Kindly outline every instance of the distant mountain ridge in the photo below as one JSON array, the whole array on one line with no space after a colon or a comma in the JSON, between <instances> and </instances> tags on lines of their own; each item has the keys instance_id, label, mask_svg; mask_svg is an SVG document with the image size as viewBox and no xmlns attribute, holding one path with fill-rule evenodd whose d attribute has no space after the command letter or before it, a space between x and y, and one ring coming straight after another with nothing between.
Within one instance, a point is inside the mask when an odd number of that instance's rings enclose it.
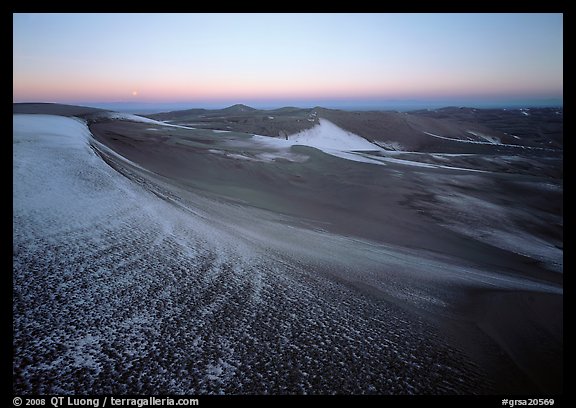
<instances>
[{"instance_id":1,"label":"distant mountain ridge","mask_svg":"<svg viewBox=\"0 0 576 408\"><path fill-rule=\"evenodd\" d=\"M328 120L340 128L357 135L385 149L428 152L476 153L503 150L506 146L558 150L563 150L563 108L483 109L456 107L449 107L408 112L384 111L346 111L319 107L311 108L286 107L270 110L261 110L242 104L236 104L226 108L213 110L199 108L143 115L151 119L203 129L229 131L283 138L313 127L319 124L319 117ZM14 103L12 113L40 113L82 117L87 118L95 114L112 111L88 107L46 103Z\"/></svg>"},{"instance_id":2,"label":"distant mountain ridge","mask_svg":"<svg viewBox=\"0 0 576 408\"><path fill-rule=\"evenodd\" d=\"M251 107L243 104L236 104L220 110L221 112L234 113L247 113L257 111L257 109Z\"/></svg>"}]
</instances>

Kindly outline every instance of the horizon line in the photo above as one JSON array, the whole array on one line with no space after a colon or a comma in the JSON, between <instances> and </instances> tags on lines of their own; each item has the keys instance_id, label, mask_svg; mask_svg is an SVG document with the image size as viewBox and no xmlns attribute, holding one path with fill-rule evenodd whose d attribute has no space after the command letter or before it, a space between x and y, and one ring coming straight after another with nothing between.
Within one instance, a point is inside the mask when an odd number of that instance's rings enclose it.
<instances>
[{"instance_id":1,"label":"horizon line","mask_svg":"<svg viewBox=\"0 0 576 408\"><path fill-rule=\"evenodd\" d=\"M144 109L149 110L169 109L174 110L201 109L222 109L237 105L243 105L263 110L268 109L270 110L291 107L306 109L321 107L321 108L349 110L353 109L364 110L400 110L439 109L451 107L484 109L505 108L563 108L563 98L517 98L506 100L481 100L469 98L449 98L444 100L406 99L364 100L345 100L341 99L327 100L250 100L244 101L232 100L210 101L177 101L169 102L129 101L42 101L35 100L25 101L13 101L13 104L22 103L57 104L90 107L104 109L112 109L119 108L128 109L133 112Z\"/></svg>"}]
</instances>

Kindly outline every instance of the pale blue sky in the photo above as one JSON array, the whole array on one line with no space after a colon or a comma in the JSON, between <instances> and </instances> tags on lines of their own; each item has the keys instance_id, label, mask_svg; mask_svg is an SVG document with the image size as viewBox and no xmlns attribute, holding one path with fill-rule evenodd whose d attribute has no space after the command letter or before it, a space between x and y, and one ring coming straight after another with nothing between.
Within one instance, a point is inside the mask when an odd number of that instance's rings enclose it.
<instances>
[{"instance_id":1,"label":"pale blue sky","mask_svg":"<svg viewBox=\"0 0 576 408\"><path fill-rule=\"evenodd\" d=\"M326 100L472 98L496 99L509 98L562 98L563 76L563 14L15 14L13 20L13 98L15 102L36 100L63 102L117 101L148 102L286 100Z\"/></svg>"}]
</instances>

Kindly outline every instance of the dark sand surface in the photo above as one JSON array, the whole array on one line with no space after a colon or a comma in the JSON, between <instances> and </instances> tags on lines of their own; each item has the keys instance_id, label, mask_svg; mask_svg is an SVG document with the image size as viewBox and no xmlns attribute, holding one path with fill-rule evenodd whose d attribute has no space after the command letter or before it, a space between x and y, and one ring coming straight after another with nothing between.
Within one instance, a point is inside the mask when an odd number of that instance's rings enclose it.
<instances>
[{"instance_id":1,"label":"dark sand surface","mask_svg":"<svg viewBox=\"0 0 576 408\"><path fill-rule=\"evenodd\" d=\"M318 124L318 121L313 109L289 108L284 108L272 110L258 110L241 104L222 109L216 110L196 109L147 115L147 117L162 121L167 121L204 129L228 130L277 137L284 137L288 134L293 134Z\"/></svg>"},{"instance_id":2,"label":"dark sand surface","mask_svg":"<svg viewBox=\"0 0 576 408\"><path fill-rule=\"evenodd\" d=\"M483 109L447 107L435 110L425 110L409 112L414 116L438 119L446 119L459 124L467 123L480 124L486 127L505 134L507 143L518 143L535 146L554 148L563 148L563 108L502 109Z\"/></svg>"},{"instance_id":3,"label":"dark sand surface","mask_svg":"<svg viewBox=\"0 0 576 408\"><path fill-rule=\"evenodd\" d=\"M259 339L259 349L240 351L246 344L226 321L226 313L239 318L234 307L252 308L250 300L234 303L235 290L227 289L231 308L217 313L215 333L206 332L203 342L218 334L227 338L242 362L236 365L236 375L218 386L203 381L189 383L187 391L238 393L396 393L552 394L562 392L563 323L562 316L563 181L561 152L512 148L459 145L466 155L453 155L452 141L427 147L412 129L401 142L421 149L392 156L417 163L443 163L455 168L430 168L391 162L383 166L344 160L309 147L294 146L285 151L252 141L250 135L239 132L260 133L259 119L248 120L234 132L222 133L108 119L95 115L89 121L95 151L113 169L169 204L204 220L216 228L269 255L248 268L262 276L269 287L265 314L258 314L251 325L260 329L250 335ZM380 127L397 126L382 113L343 114L315 109L319 116L370 139L366 131L353 126L371 118L381 118ZM301 346L296 356L284 346L270 346L280 338L277 323L287 319L291 326L290 341ZM435 129L429 132L459 132L427 118ZM238 112L238 107L228 114L248 117L259 112ZM127 392L142 392L142 388L131 382ZM175 390L161 382L152 390ZM200 363L209 356L204 351L196 356ZM270 359L281 363L273 369L266 365ZM170 258L166 258L166 274L171 270ZM297 303L287 304L287 292ZM195 309L186 311L193 321ZM177 327L172 335L183 336ZM206 115L197 110L189 115Z\"/></svg>"},{"instance_id":4,"label":"dark sand surface","mask_svg":"<svg viewBox=\"0 0 576 408\"><path fill-rule=\"evenodd\" d=\"M562 284L562 274L545 268L540 261L458 233L445 227L454 219L453 209L437 198L444 196L476 196L488 204L487 214L465 215L462 221L467 228L476 229L476 222L495 223L492 227L498 229L496 209L508 212L505 216L520 229L561 246L562 179L551 178L546 172L558 176L560 162L554 156L547 161L526 157L527 169L518 164L519 158L477 159L477 167L495 172L471 174L465 171L413 168L401 164L383 167L345 161L306 147L293 147L294 153L311 157L305 163L298 163L279 160L272 163L253 162L207 153L208 149L226 146L221 136L186 136L188 131L170 130L158 134L145 124L100 122L92 124L91 129L97 139L134 162L187 188L255 207L291 216L296 224L325 230L346 236L354 236L427 254L442 254L455 264L477 268L501 275L545 282L554 286ZM488 337L484 342L503 351L499 359L510 358L523 375L504 371L502 377L517 377L497 384L504 389L520 390L530 382L549 390L559 391L562 385L560 371L562 348L562 325L548 326L549 322L562 320L561 296L531 292L530 297L536 303L546 305L534 311L527 310L521 299L528 296L516 291L485 290L475 297L471 306L464 307L458 302L469 300L456 294L464 288L443 287L450 299L458 299L448 313L454 319L459 333L473 333L477 328ZM541 338L529 340L522 328L531 327L539 333L542 326L547 328ZM542 366L542 354L536 346L545 348L552 357L547 368ZM539 188L542 183L550 183L559 187L543 196ZM180 138L194 140L195 145L175 142ZM465 342L477 341L479 337L462 335ZM531 161L537 161L547 171L540 171ZM476 350L476 357L484 359L483 350ZM250 149L244 148L242 152L249 155ZM504 166L507 172L497 171Z\"/></svg>"}]
</instances>

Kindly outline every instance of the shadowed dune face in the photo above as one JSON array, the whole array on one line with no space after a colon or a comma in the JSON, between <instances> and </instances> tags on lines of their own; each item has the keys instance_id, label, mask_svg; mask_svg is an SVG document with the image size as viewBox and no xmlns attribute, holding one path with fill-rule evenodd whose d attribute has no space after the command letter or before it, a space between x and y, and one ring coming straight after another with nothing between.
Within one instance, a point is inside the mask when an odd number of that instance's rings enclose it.
<instances>
[{"instance_id":1,"label":"shadowed dune face","mask_svg":"<svg viewBox=\"0 0 576 408\"><path fill-rule=\"evenodd\" d=\"M349 112L324 109L317 109L319 116L329 119L338 126L361 136L386 148L397 150L446 153L464 153L503 154L507 152L517 155L519 147L556 150L559 154L562 143L562 118L555 109L534 109L531 117L523 115L519 111L511 112L500 110L501 114L496 116L485 113L480 109L474 109L471 115L451 115L451 110L404 112Z\"/></svg>"},{"instance_id":2,"label":"shadowed dune face","mask_svg":"<svg viewBox=\"0 0 576 408\"><path fill-rule=\"evenodd\" d=\"M554 150L559 153L562 146L562 110L555 108L536 108L529 110L447 108L436 110L405 112L385 112L371 111L351 112L318 107L310 109L288 108L273 110L258 110L240 105L236 105L227 109L217 110L196 109L155 114L146 116L159 120L189 125L193 127L236 131L278 137L293 134L317 125L320 117L327 119L341 128L360 136L389 150L449 153L517 154L519 146L541 149Z\"/></svg>"},{"instance_id":3,"label":"shadowed dune face","mask_svg":"<svg viewBox=\"0 0 576 408\"><path fill-rule=\"evenodd\" d=\"M43 318L41 306L33 313L45 325L64 319L70 325L80 317L91 323L78 338L69 333L68 350L92 342L95 350L113 349L113 354L91 353L92 363L81 372L68 367L61 379L78 374L77 392L99 383L103 392L120 389L114 384L114 360L130 361L140 367L139 378L125 378L126 392L160 391L164 392L237 393L525 393L535 389L554 393L562 390L562 308L563 188L561 152L461 143L433 137L434 149L459 147L465 151L393 152L383 149L371 152L327 151L254 137L258 120L244 122L245 131L212 131L230 119L263 114L237 106L194 129L114 119L96 112L89 116L90 165L67 188L82 189L104 203L100 216L113 215L114 222L100 225L97 217L88 218L88 226L74 229L77 239L95 243L82 249L99 267L59 277L58 264L77 251L65 235L38 236L32 246L27 229L44 218L41 211L26 211L28 194L15 194L15 207L22 207L15 222L17 314L16 349L21 351L16 368L19 390L28 390L30 377L42 379L55 374L39 367L63 368L54 363L61 351L37 351L30 346L31 324L24 314L25 300L41 297L43 281L69 279L79 285L73 289L80 298L121 286L109 309L122 318L104 322L95 314L65 300L44 299L54 310ZM396 129L404 125L413 139L395 139L399 144L422 143L419 126L438 126L429 131L462 138L459 128L429 118L404 120L400 114L338 112L315 109L306 111L282 110L287 124L299 116L313 127L323 118L344 129L368 138L361 125L379 119L370 129ZM136 329L143 321L152 322L135 359L121 339L139 339ZM98 174L93 180L116 180L119 189L90 190L92 166ZM37 251L58 254L30 264ZM104 279L106 285L85 286L93 278ZM107 262L98 262L104 242ZM88 266L76 256L66 270L73 271L75 261ZM186 373L171 370L185 362ZM80 219L80 206L68 209ZM28 280L33 270L42 280ZM27 146L14 140L16 151ZM482 151L472 154L469 145ZM158 344L168 350L159 354ZM207 115L196 111L185 115Z\"/></svg>"},{"instance_id":4,"label":"shadowed dune face","mask_svg":"<svg viewBox=\"0 0 576 408\"><path fill-rule=\"evenodd\" d=\"M476 123L503 134L505 143L515 143L557 149L561 149L563 145L563 108L504 109L489 109L453 108L410 112L415 116L449 120L456 123Z\"/></svg>"}]
</instances>

